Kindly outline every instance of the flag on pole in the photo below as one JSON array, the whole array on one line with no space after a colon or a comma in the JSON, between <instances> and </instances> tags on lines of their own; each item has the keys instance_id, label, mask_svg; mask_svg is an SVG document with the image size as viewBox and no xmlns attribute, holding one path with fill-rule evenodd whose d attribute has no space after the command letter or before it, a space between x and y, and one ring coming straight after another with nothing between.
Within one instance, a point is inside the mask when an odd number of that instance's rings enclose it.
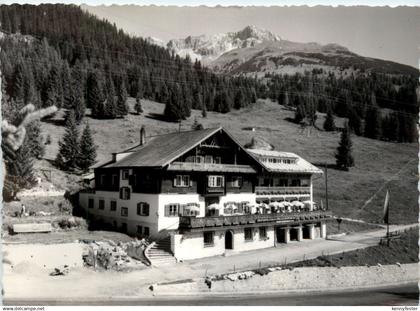
<instances>
[{"instance_id":1,"label":"flag on pole","mask_svg":"<svg viewBox=\"0 0 420 311\"><path fill-rule=\"evenodd\" d=\"M384 223L388 224L389 222L389 190L387 190L385 199L384 204L384 216L383 214Z\"/></svg>"}]
</instances>

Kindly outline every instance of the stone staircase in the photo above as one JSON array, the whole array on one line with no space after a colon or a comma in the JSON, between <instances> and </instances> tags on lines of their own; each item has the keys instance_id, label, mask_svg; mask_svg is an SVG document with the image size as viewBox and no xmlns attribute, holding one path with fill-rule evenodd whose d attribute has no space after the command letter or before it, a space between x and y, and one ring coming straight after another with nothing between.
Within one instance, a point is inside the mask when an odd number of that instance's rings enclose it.
<instances>
[{"instance_id":1,"label":"stone staircase","mask_svg":"<svg viewBox=\"0 0 420 311\"><path fill-rule=\"evenodd\" d=\"M171 248L171 244L170 237L168 237L153 243L145 250L145 254L151 263L152 266L161 266L175 264L176 260L172 253Z\"/></svg>"}]
</instances>

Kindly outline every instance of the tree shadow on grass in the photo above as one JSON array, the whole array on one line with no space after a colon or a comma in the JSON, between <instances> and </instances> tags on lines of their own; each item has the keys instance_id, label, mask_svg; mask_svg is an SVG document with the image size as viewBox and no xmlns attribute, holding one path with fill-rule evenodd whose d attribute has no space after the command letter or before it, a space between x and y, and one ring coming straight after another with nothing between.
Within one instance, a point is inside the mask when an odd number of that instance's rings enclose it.
<instances>
[{"instance_id":1,"label":"tree shadow on grass","mask_svg":"<svg viewBox=\"0 0 420 311\"><path fill-rule=\"evenodd\" d=\"M155 120L160 121L171 123L178 123L178 121L174 121L167 118L165 115L157 113L150 113L145 116L145 117L151 119Z\"/></svg>"}]
</instances>

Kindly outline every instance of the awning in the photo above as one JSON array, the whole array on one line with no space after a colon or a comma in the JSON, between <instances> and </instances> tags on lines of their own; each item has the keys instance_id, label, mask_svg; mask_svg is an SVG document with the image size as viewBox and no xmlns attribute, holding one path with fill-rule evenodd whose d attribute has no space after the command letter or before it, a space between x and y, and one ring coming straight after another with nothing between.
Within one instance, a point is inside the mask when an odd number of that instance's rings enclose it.
<instances>
[{"instance_id":1,"label":"awning","mask_svg":"<svg viewBox=\"0 0 420 311\"><path fill-rule=\"evenodd\" d=\"M187 209L191 210L189 211L194 211L199 212L200 210L199 206L193 205L187 205L186 208Z\"/></svg>"},{"instance_id":2,"label":"awning","mask_svg":"<svg viewBox=\"0 0 420 311\"><path fill-rule=\"evenodd\" d=\"M214 203L212 204L210 204L207 208L211 210L215 209L214 210L222 208L218 205L220 204Z\"/></svg>"}]
</instances>

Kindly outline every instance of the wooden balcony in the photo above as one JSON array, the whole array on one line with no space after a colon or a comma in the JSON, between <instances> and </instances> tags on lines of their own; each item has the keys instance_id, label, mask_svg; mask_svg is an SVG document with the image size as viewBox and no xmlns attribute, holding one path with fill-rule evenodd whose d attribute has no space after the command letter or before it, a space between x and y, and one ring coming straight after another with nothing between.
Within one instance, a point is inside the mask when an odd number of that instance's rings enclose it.
<instances>
[{"instance_id":1,"label":"wooden balcony","mask_svg":"<svg viewBox=\"0 0 420 311\"><path fill-rule=\"evenodd\" d=\"M264 225L287 224L292 224L310 222L325 220L332 217L327 211L314 211L310 212L293 212L283 213L261 214L236 215L228 216L200 217L181 216L180 221L179 228L189 231L200 231L203 229L216 229L222 227L229 227L241 225L251 225L255 226Z\"/></svg>"},{"instance_id":2,"label":"wooden balcony","mask_svg":"<svg viewBox=\"0 0 420 311\"><path fill-rule=\"evenodd\" d=\"M179 162L172 162L168 167L168 171L184 171L191 172L189 171L206 172L211 172L232 173L256 173L256 169L250 165L228 164L204 163Z\"/></svg>"},{"instance_id":3,"label":"wooden balcony","mask_svg":"<svg viewBox=\"0 0 420 311\"><path fill-rule=\"evenodd\" d=\"M285 195L310 195L310 188L309 186L303 187L270 187L259 186L255 187L256 196L266 196Z\"/></svg>"}]
</instances>

